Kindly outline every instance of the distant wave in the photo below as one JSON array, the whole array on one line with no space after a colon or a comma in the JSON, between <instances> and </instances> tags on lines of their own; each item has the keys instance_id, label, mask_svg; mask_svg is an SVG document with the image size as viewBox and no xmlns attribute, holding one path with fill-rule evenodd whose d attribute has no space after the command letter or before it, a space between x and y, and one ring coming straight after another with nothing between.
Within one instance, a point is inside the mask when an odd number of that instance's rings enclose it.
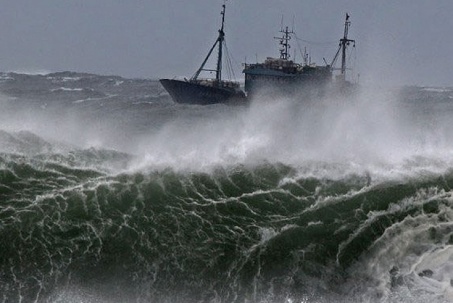
<instances>
[{"instance_id":1,"label":"distant wave","mask_svg":"<svg viewBox=\"0 0 453 303\"><path fill-rule=\"evenodd\" d=\"M424 87L422 88L424 91L431 92L435 92L439 93L452 92L453 90L453 88L439 87Z\"/></svg>"},{"instance_id":2,"label":"distant wave","mask_svg":"<svg viewBox=\"0 0 453 303\"><path fill-rule=\"evenodd\" d=\"M78 91L82 91L85 89L81 88L73 88L61 87L59 88L51 89L52 92L56 92L61 91L65 92L65 91L69 92Z\"/></svg>"}]
</instances>

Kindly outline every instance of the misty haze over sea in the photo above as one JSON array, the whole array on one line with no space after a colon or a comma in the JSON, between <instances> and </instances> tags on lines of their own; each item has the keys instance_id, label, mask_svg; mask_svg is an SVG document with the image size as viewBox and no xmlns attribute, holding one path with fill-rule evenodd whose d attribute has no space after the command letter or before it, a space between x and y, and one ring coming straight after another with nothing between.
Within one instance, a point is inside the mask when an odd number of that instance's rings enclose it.
<instances>
[{"instance_id":1,"label":"misty haze over sea","mask_svg":"<svg viewBox=\"0 0 453 303\"><path fill-rule=\"evenodd\" d=\"M353 97L332 96L316 100L293 100L258 97L245 106L191 106L175 104L157 81L67 72L38 75L0 73L0 302L450 302L453 298L453 211L453 141L451 127L453 88L401 87L388 90L365 86Z\"/></svg>"}]
</instances>

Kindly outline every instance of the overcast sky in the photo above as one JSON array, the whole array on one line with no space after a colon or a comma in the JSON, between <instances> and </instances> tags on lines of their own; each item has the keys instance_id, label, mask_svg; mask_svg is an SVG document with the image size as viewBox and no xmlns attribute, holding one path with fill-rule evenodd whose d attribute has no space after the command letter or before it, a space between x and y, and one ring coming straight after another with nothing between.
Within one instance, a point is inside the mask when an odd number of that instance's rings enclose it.
<instances>
[{"instance_id":1,"label":"overcast sky","mask_svg":"<svg viewBox=\"0 0 453 303\"><path fill-rule=\"evenodd\" d=\"M73 71L113 74L129 77L154 78L192 75L204 58L211 45L215 41L220 20L220 9L224 0L0 0L0 71L38 72ZM227 1L226 29L227 42L236 70L236 76L241 77L241 63L260 61L269 56L278 56L278 46L272 38L277 35L283 15L285 23L294 28L299 38L310 42L299 41L301 46L310 50L313 60L321 65L323 57L331 61L335 53L343 30L344 14L349 11L351 18L350 38L357 40L356 57L354 74L360 73L362 82L383 84L453 85L453 0L231 0Z\"/></svg>"}]
</instances>

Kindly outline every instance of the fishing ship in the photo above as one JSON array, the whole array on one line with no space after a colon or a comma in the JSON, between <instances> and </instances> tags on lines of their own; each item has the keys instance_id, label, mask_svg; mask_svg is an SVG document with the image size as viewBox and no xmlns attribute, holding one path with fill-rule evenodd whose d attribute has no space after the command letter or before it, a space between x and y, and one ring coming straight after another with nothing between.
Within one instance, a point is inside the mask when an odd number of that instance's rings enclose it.
<instances>
[{"instance_id":1,"label":"fishing ship","mask_svg":"<svg viewBox=\"0 0 453 303\"><path fill-rule=\"evenodd\" d=\"M221 13L222 19L218 37L205 58L200 67L190 79L179 80L175 79L160 79L159 81L168 92L172 98L177 103L194 104L207 105L219 103L238 102L240 103L246 101L245 92L241 90L239 82L222 79L223 51L225 47L225 34L224 30L226 5L223 3ZM209 69L205 68L206 64L216 48L218 52L216 69ZM215 78L200 78L201 72L215 72Z\"/></svg>"},{"instance_id":2,"label":"fishing ship","mask_svg":"<svg viewBox=\"0 0 453 303\"><path fill-rule=\"evenodd\" d=\"M355 47L355 41L348 38L349 27L351 23L349 14L346 14L346 18L343 38L340 41L339 48L330 65L324 58L325 66L318 66L310 61L307 54L304 54L304 63L297 63L290 59L289 49L291 48L290 41L294 32L287 27L281 30L282 36L276 38L281 46L279 58L268 57L263 63L248 64L244 64L245 84L245 91L249 99L256 95L276 97L275 96L295 97L299 98L321 96L325 94L332 85L333 71L338 69L333 68L341 51L342 59L340 73L336 78L335 88L348 86L349 82L346 81L346 49L353 42Z\"/></svg>"}]
</instances>

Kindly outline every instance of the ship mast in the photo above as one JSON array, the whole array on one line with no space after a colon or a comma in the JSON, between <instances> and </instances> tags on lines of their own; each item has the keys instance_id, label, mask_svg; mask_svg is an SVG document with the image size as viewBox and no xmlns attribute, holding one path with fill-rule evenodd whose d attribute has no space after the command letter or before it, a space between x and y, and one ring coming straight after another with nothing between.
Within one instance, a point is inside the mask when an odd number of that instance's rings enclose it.
<instances>
[{"instance_id":1,"label":"ship mast","mask_svg":"<svg viewBox=\"0 0 453 303\"><path fill-rule=\"evenodd\" d=\"M280 59L287 60L290 58L289 51L289 50L291 47L289 43L290 39L291 41L291 37L290 35L295 33L293 31L289 31L288 26L286 26L285 30L281 29L280 32L284 34L283 35L282 37L274 37L274 39L276 39L280 41L280 45L282 46L280 50Z\"/></svg>"},{"instance_id":2,"label":"ship mast","mask_svg":"<svg viewBox=\"0 0 453 303\"><path fill-rule=\"evenodd\" d=\"M222 66L222 57L223 45L225 38L224 27L225 15L225 11L226 7L224 3L222 6L222 11L221 13L222 17L222 21L221 28L219 31L218 44L219 42L218 57L217 63L216 78L217 82L221 82Z\"/></svg>"},{"instance_id":3,"label":"ship mast","mask_svg":"<svg viewBox=\"0 0 453 303\"><path fill-rule=\"evenodd\" d=\"M340 72L341 70L341 76L344 80L345 79L346 69L346 51L351 42L353 43L353 47L355 47L355 40L348 39L348 34L351 23L349 20L350 17L348 13L346 13L346 18L344 28L344 35L342 39L340 39L340 42L338 50L331 64L333 67L339 55L340 51L342 52L342 58Z\"/></svg>"},{"instance_id":4,"label":"ship mast","mask_svg":"<svg viewBox=\"0 0 453 303\"><path fill-rule=\"evenodd\" d=\"M215 71L216 73L216 82L220 84L222 72L222 61L223 45L225 38L224 28L225 16L226 5L224 4L223 3L221 12L222 20L221 27L219 31L219 35L216 41L212 47L211 48L208 54L199 68L191 79L193 81L197 80L197 79L202 71L211 71L211 72ZM217 64L216 70L206 69L204 67L206 64L217 44L219 45L218 53Z\"/></svg>"}]
</instances>

